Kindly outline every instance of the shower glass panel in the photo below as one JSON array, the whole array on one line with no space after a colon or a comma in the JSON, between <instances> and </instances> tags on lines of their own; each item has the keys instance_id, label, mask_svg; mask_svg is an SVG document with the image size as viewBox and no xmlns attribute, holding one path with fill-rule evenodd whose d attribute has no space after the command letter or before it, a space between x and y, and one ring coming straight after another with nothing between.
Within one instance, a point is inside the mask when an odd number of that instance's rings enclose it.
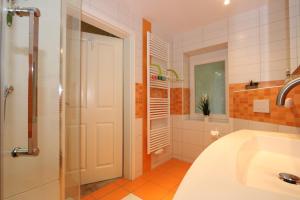
<instances>
[{"instance_id":1,"label":"shower glass panel","mask_svg":"<svg viewBox=\"0 0 300 200\"><path fill-rule=\"evenodd\" d=\"M65 175L63 176L65 184L64 199L71 200L80 200L80 147L81 129L80 125L81 91L80 70L81 64L80 60L81 50L80 46L81 42L81 0L68 0L65 12L66 12L65 29L66 39L64 43L65 49L64 55L65 65L64 71L61 73L66 75L62 76L62 83L64 90L64 94L62 100L62 118L65 123L62 127L62 134L65 147L63 152L64 170Z\"/></svg>"},{"instance_id":2,"label":"shower glass panel","mask_svg":"<svg viewBox=\"0 0 300 200\"><path fill-rule=\"evenodd\" d=\"M64 1L56 0L47 1L25 0L1 0L1 14L1 61L0 78L1 88L0 94L1 100L1 133L0 137L1 143L1 157L0 161L1 167L1 186L0 200L7 200L19 199L26 200L39 200L80 199L79 191L80 163L80 129L79 125L80 117L80 62L80 47L80 22L81 0L68 0Z\"/></svg>"}]
</instances>

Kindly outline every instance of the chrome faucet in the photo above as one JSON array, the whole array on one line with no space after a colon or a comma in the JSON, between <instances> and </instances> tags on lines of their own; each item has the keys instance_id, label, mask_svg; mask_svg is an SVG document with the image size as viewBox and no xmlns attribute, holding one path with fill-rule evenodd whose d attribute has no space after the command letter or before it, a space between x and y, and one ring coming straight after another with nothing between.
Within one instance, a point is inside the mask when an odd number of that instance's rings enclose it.
<instances>
[{"instance_id":1,"label":"chrome faucet","mask_svg":"<svg viewBox=\"0 0 300 200\"><path fill-rule=\"evenodd\" d=\"M296 77L298 78L295 78L287 82L280 90L277 96L276 103L279 106L284 106L285 104L285 100L287 96L288 93L295 87L299 85L300 85L300 77Z\"/></svg>"}]
</instances>

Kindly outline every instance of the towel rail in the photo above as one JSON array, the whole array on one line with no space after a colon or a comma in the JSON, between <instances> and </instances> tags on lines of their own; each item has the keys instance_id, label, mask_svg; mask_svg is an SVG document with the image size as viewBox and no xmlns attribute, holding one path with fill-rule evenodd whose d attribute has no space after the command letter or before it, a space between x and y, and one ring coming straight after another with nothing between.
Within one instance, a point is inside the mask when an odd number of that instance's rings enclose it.
<instances>
[{"instance_id":1,"label":"towel rail","mask_svg":"<svg viewBox=\"0 0 300 200\"><path fill-rule=\"evenodd\" d=\"M158 151L165 147L170 145L170 85L167 79L168 72L167 69L170 63L169 58L169 44L153 34L148 32L147 35L147 101L147 114L148 118L147 129L147 153L150 154ZM166 91L162 93L163 95L156 98L152 98L152 92L156 92L151 89L157 89ZM156 59L160 61L159 65L150 62Z\"/></svg>"}]
</instances>

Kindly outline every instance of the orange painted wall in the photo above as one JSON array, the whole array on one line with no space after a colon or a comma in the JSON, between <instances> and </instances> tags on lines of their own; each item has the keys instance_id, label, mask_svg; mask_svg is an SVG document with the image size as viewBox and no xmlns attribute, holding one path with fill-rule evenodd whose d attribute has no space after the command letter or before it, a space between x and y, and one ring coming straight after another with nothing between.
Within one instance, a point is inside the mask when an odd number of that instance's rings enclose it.
<instances>
[{"instance_id":1,"label":"orange painted wall","mask_svg":"<svg viewBox=\"0 0 300 200\"><path fill-rule=\"evenodd\" d=\"M151 156L147 154L147 34L148 30L150 33L152 28L150 22L144 19L143 20L143 31L142 29L143 35L143 53L142 57L143 63L143 95L142 93L143 99L143 103L144 101L143 108L143 172L146 172L151 170Z\"/></svg>"}]
</instances>

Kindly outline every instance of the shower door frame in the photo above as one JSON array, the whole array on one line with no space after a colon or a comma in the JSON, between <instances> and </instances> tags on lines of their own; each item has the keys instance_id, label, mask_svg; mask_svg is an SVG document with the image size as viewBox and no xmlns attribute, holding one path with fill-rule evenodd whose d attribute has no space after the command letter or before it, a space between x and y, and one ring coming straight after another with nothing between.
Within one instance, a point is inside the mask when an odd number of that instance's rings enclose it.
<instances>
[{"instance_id":1,"label":"shower door frame","mask_svg":"<svg viewBox=\"0 0 300 200\"><path fill-rule=\"evenodd\" d=\"M0 0L0 7L1 11L0 18L0 27L1 25L0 32L0 200L4 199L3 188L4 184L3 177L3 156L2 156L4 125L4 108L3 104L4 100L4 92L5 88L3 88L4 84L3 85L4 77L3 69L4 67L2 62L3 52L3 46L2 46L5 41L3 38L3 33L5 32L1 30L6 26L6 22L5 18L3 14L6 5L5 0ZM62 80L62 71L65 67L63 59L65 59L65 53L63 53L66 49L64 48L67 48L63 46L63 42L65 35L63 34L66 29L66 28L65 24L61 24L60 33L61 31L61 39L60 37L61 43L61 54L59 54L60 60L59 71L60 80L59 78L59 83L61 86ZM59 186L60 198L62 198L65 191L63 186L64 182L62 182L63 169L62 168L62 162L61 152L62 144L59 145L59 150L60 154L58 159L59 159ZM61 23L65 18L67 14L66 12L63 12L63 8L66 8L66 2L62 1L61 4L61 10L60 17ZM60 143L64 142L61 139L62 134L61 127L62 120L61 119L62 112L60 109L59 113L59 117L60 117L59 121L60 125L59 130L59 141ZM61 99L62 95L60 95L59 103L62 103ZM68 0L68 2L72 2L72 0ZM78 192L79 190L79 186L81 185L78 185ZM80 1L80 6L81 4L81 0ZM79 10L79 14L80 16L80 12Z\"/></svg>"},{"instance_id":2,"label":"shower door frame","mask_svg":"<svg viewBox=\"0 0 300 200\"><path fill-rule=\"evenodd\" d=\"M123 69L129 69L124 71L123 76L124 77L123 86L123 151L123 177L132 180L136 178L136 174L135 165L136 161L135 154L135 65L135 61L136 49L135 48L136 36L134 31L127 27L121 27L112 20L100 16L95 16L91 14L85 10L82 10L81 20L86 23L90 24L107 32L108 32L113 34L124 40L123 57ZM129 92L124 92L124 88L129 88Z\"/></svg>"},{"instance_id":3,"label":"shower door frame","mask_svg":"<svg viewBox=\"0 0 300 200\"><path fill-rule=\"evenodd\" d=\"M2 46L2 26L3 28L2 14L3 10L2 5L2 0L0 0L0 8L1 12L0 17L0 27L1 25L0 32L0 200L2 200L3 196L2 197L3 192L2 175L3 171L2 170L2 145L3 123L3 112L2 114L3 109L2 105L3 99L2 82Z\"/></svg>"}]
</instances>

